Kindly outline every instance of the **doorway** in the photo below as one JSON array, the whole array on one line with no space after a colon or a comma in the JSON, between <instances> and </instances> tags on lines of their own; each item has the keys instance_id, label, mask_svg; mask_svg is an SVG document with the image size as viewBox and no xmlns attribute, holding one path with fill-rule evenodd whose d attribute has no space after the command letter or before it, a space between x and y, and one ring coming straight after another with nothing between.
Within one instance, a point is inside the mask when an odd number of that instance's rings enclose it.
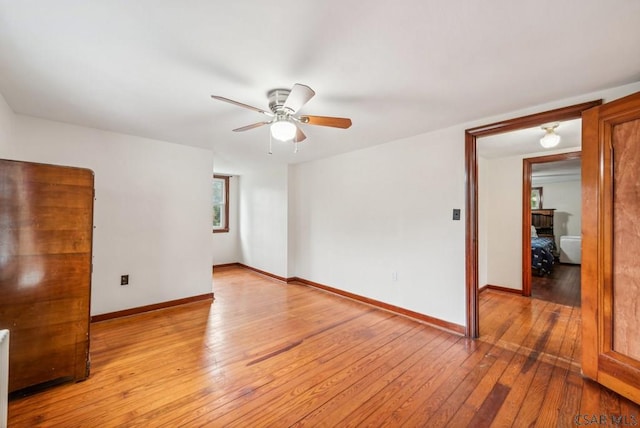
<instances>
[{"instance_id":1,"label":"doorway","mask_svg":"<svg viewBox=\"0 0 640 428\"><path fill-rule=\"evenodd\" d=\"M522 253L531 255L528 273L523 270L523 295L568 306L580 307L580 264L581 220L581 152L570 152L523 159L523 216L522 220L523 236L530 230L530 239L523 241ZM581 121L576 119L572 125L578 130ZM571 125L570 122L562 122Z\"/></svg>"},{"instance_id":2,"label":"doorway","mask_svg":"<svg viewBox=\"0 0 640 428\"><path fill-rule=\"evenodd\" d=\"M478 264L478 166L477 139L484 136L495 135L517 130L540 126L546 123L580 118L583 111L602 104L602 100L598 100L518 118L466 130L465 135L466 208L466 241L465 245L466 253L466 324L465 333L468 337L479 338L479 311ZM531 263L529 254L523 254L522 266L525 267ZM530 240L530 231L526 235L523 231L523 240Z\"/></svg>"}]
</instances>

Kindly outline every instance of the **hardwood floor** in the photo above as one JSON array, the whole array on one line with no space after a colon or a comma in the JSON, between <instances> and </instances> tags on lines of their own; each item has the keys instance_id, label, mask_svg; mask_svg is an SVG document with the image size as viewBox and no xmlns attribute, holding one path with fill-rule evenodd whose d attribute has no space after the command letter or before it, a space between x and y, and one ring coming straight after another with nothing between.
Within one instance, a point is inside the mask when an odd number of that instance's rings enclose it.
<instances>
[{"instance_id":1,"label":"hardwood floor","mask_svg":"<svg viewBox=\"0 0 640 428\"><path fill-rule=\"evenodd\" d=\"M555 263L552 274L545 276L532 276L532 297L557 303L564 305L579 307L581 303L580 284L580 265L565 264Z\"/></svg>"},{"instance_id":2,"label":"hardwood floor","mask_svg":"<svg viewBox=\"0 0 640 428\"><path fill-rule=\"evenodd\" d=\"M216 270L214 277L215 302L201 302L93 324L91 334L92 374L85 382L58 386L31 396L10 401L9 427L152 427L159 426L262 427L347 427L351 426L394 427L575 426L575 417L602 415L640 419L640 407L579 376L579 321L571 307L489 290L481 293L481 340L472 340L299 284L285 284L237 267Z\"/></svg>"}]
</instances>

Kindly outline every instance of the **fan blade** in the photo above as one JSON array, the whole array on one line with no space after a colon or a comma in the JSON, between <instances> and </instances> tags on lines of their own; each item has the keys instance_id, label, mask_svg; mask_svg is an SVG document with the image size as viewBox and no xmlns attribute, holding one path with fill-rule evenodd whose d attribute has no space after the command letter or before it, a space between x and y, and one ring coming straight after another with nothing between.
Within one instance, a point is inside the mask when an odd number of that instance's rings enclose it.
<instances>
[{"instance_id":1,"label":"fan blade","mask_svg":"<svg viewBox=\"0 0 640 428\"><path fill-rule=\"evenodd\" d=\"M264 122L260 122L249 125L242 127L234 129L232 130L235 132L240 132L245 131L256 128L261 126L266 125L272 123L269 121L262 121Z\"/></svg>"},{"instance_id":2,"label":"fan blade","mask_svg":"<svg viewBox=\"0 0 640 428\"><path fill-rule=\"evenodd\" d=\"M294 113L296 112L310 100L316 93L309 87L305 85L301 84L295 84L291 90L285 102L283 107L290 110Z\"/></svg>"},{"instance_id":3,"label":"fan blade","mask_svg":"<svg viewBox=\"0 0 640 428\"><path fill-rule=\"evenodd\" d=\"M313 125L326 126L340 128L344 129L349 128L352 124L351 119L347 118L332 117L318 116L302 116L299 118L301 122Z\"/></svg>"},{"instance_id":4,"label":"fan blade","mask_svg":"<svg viewBox=\"0 0 640 428\"><path fill-rule=\"evenodd\" d=\"M273 114L262 109L257 108L246 104L223 97L214 95L211 95L212 98L225 102L229 103L258 112L269 116L273 116Z\"/></svg>"},{"instance_id":5,"label":"fan blade","mask_svg":"<svg viewBox=\"0 0 640 428\"><path fill-rule=\"evenodd\" d=\"M296 133L295 141L297 142L301 142L305 140L306 138L306 136L299 126L296 125L297 130Z\"/></svg>"}]
</instances>

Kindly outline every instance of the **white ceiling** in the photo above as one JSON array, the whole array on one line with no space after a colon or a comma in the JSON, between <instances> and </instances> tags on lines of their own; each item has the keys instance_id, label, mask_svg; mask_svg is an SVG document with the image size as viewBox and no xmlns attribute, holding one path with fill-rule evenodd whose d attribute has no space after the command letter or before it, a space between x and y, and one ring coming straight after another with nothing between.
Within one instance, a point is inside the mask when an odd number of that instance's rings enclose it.
<instances>
[{"instance_id":1,"label":"white ceiling","mask_svg":"<svg viewBox=\"0 0 640 428\"><path fill-rule=\"evenodd\" d=\"M582 119L576 119L559 122L555 132L561 137L559 145L551 149L543 149L540 144L540 139L546 132L540 127L535 127L479 138L477 145L477 151L478 155L487 159L526 155L532 155L530 157L543 156L546 151L552 151L556 154L558 150L573 148L580 150L582 141L581 134ZM539 186L548 183L579 180L581 175L581 159L567 160L532 164L532 186Z\"/></svg>"},{"instance_id":2,"label":"white ceiling","mask_svg":"<svg viewBox=\"0 0 640 428\"><path fill-rule=\"evenodd\" d=\"M640 1L628 0L553 0L452 2L444 0L356 1L344 0L286 2L194 0L0 0L0 91L16 113L212 149L219 172L237 172L269 162L300 162L369 146L469 121L640 80ZM306 126L307 139L296 156L289 145L275 148L273 156L267 156L268 127L234 134L231 129L262 120L260 114L210 99L212 93L266 109L266 91L278 87L288 87L298 82L311 86L318 94L300 112L309 114L351 117L354 126L347 130Z\"/></svg>"},{"instance_id":3,"label":"white ceiling","mask_svg":"<svg viewBox=\"0 0 640 428\"><path fill-rule=\"evenodd\" d=\"M570 148L581 147L581 119L569 120L571 121L558 122L559 124L555 131L561 137L560 142L557 146L552 149L544 149L540 144L541 137L545 135L545 131L540 127L534 127L516 131L484 137L478 139L477 147L478 155L488 159L528 154L539 153L550 150L557 150Z\"/></svg>"},{"instance_id":4,"label":"white ceiling","mask_svg":"<svg viewBox=\"0 0 640 428\"><path fill-rule=\"evenodd\" d=\"M532 164L532 186L540 186L549 183L581 180L581 159L573 159L571 160L567 160L544 163Z\"/></svg>"}]
</instances>

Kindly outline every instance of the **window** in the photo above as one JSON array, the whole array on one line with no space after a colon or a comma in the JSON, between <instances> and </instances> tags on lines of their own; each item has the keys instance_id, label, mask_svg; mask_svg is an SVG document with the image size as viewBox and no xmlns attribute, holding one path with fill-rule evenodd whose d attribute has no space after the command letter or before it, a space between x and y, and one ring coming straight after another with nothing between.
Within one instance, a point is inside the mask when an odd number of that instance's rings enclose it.
<instances>
[{"instance_id":1,"label":"window","mask_svg":"<svg viewBox=\"0 0 640 428\"><path fill-rule=\"evenodd\" d=\"M228 221L229 213L229 208L228 204L229 194L229 176L214 175L212 184L213 186L213 233L224 232L229 232L229 227Z\"/></svg>"}]
</instances>

